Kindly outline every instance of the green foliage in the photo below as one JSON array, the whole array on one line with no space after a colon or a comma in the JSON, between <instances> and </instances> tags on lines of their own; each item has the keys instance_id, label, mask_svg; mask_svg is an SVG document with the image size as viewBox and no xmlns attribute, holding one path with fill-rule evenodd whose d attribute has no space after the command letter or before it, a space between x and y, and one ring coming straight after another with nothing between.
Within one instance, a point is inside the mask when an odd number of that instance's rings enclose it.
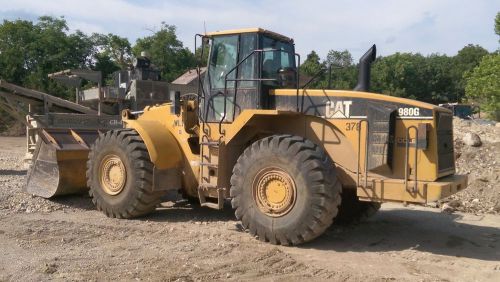
<instances>
[{"instance_id":1,"label":"green foliage","mask_svg":"<svg viewBox=\"0 0 500 282\"><path fill-rule=\"evenodd\" d=\"M61 87L48 79L47 74L69 68L79 68L88 66L92 62L93 46L89 37L78 31L68 35L68 28L64 18L56 18L44 16L35 24L29 21L18 20L14 21L5 21L0 26L0 77L5 80L31 88L49 92L55 95L67 98L71 95L72 91Z\"/></svg>"},{"instance_id":2,"label":"green foliage","mask_svg":"<svg viewBox=\"0 0 500 282\"><path fill-rule=\"evenodd\" d=\"M331 50L330 50L327 55L326 60L326 64L329 65L341 67L348 67L352 65L353 60L352 56L348 50L339 51Z\"/></svg>"},{"instance_id":3,"label":"green foliage","mask_svg":"<svg viewBox=\"0 0 500 282\"><path fill-rule=\"evenodd\" d=\"M327 74L326 80L322 84L323 88L342 89L351 89L355 87L357 74L357 70L355 65L353 65L353 59L351 53L347 50L340 51L330 50L328 53L324 63L332 69ZM331 83L330 87L328 87L329 80Z\"/></svg>"},{"instance_id":4,"label":"green foliage","mask_svg":"<svg viewBox=\"0 0 500 282\"><path fill-rule=\"evenodd\" d=\"M453 57L436 54L426 55L407 53L398 53L384 57L378 57L372 66L371 87L370 91L394 96L405 97L433 103L451 102L460 101L465 92L465 80L464 75L478 65L482 57L488 54L488 50L476 45L467 45L459 51L457 55ZM358 66L353 64L352 56L347 50L341 51L330 50L324 62L313 50L300 68L302 74L312 76L322 69L332 65L331 80L333 89L353 89L357 83ZM309 88L328 88L328 82L329 74L327 69L324 74L319 76L315 82L310 84Z\"/></svg>"},{"instance_id":5,"label":"green foliage","mask_svg":"<svg viewBox=\"0 0 500 282\"><path fill-rule=\"evenodd\" d=\"M136 44L132 49L134 55L138 56L142 51L146 51L149 55L153 64L161 70L162 77L164 80L171 81L175 79L187 70L196 66L196 62L195 57L191 51L183 46L182 42L176 37L176 28L177 27L163 23L161 29L152 35L137 40Z\"/></svg>"},{"instance_id":6,"label":"green foliage","mask_svg":"<svg viewBox=\"0 0 500 282\"><path fill-rule=\"evenodd\" d=\"M453 57L453 63L451 73L456 90L456 96L454 101L461 101L465 94L465 86L466 82L464 76L478 66L482 58L490 52L480 46L476 45L469 44L461 49L456 56Z\"/></svg>"},{"instance_id":7,"label":"green foliage","mask_svg":"<svg viewBox=\"0 0 500 282\"><path fill-rule=\"evenodd\" d=\"M131 61L131 55L132 50L131 45L127 38L122 37L112 34L105 35L96 33L92 35L92 40L95 47L100 49L102 51L98 54L102 57L106 57L116 64L116 66L123 69L130 65Z\"/></svg>"},{"instance_id":8,"label":"green foliage","mask_svg":"<svg viewBox=\"0 0 500 282\"><path fill-rule=\"evenodd\" d=\"M125 38L112 34L97 34L87 35L79 31L70 33L65 19L45 16L34 22L24 20L4 21L0 25L0 78L19 85L47 92L68 99L73 99L74 91L49 80L46 74L70 68L83 68L103 71L103 78L109 80L114 71L127 68L131 61L132 55L140 56L141 51L146 51L151 59L153 64L161 70L162 79L172 81L187 70L196 66L201 50L201 46L193 53L177 38L175 26L162 23L160 30L137 40L134 46ZM378 58L372 67L372 92L416 99L433 103L460 101L464 97L477 102L484 103L486 108L492 111L498 111L499 71L498 53L489 56L487 50L477 45L466 45L453 57L436 54L425 56L418 54L400 53ZM299 68L302 77L318 77L307 87L312 88L327 88L330 79L332 89L353 89L357 82L358 66L353 63L353 58L349 51L330 50L324 60L314 51L308 54L306 59ZM495 18L495 32L500 36L500 11ZM200 62L202 66L206 65L208 54L208 45Z\"/></svg>"},{"instance_id":9,"label":"green foliage","mask_svg":"<svg viewBox=\"0 0 500 282\"><path fill-rule=\"evenodd\" d=\"M106 35L94 33L91 38L95 52L93 57L94 61L93 65L90 66L91 69L101 71L105 81L109 81L111 78L111 74L116 71L121 69L125 69L131 64L131 45L128 39L111 34Z\"/></svg>"},{"instance_id":10,"label":"green foliage","mask_svg":"<svg viewBox=\"0 0 500 282\"><path fill-rule=\"evenodd\" d=\"M500 12L498 12L495 19L495 33L500 36ZM499 40L500 42L500 39Z\"/></svg>"},{"instance_id":11,"label":"green foliage","mask_svg":"<svg viewBox=\"0 0 500 282\"><path fill-rule=\"evenodd\" d=\"M313 50L309 55L308 53L306 60L302 63L300 67L300 71L305 74L311 76L313 76L319 72L324 66L325 65L320 62L320 58L318 54Z\"/></svg>"},{"instance_id":12,"label":"green foliage","mask_svg":"<svg viewBox=\"0 0 500 282\"><path fill-rule=\"evenodd\" d=\"M321 84L325 77L324 73L321 73L325 66L325 64L320 62L320 58L318 54L313 50L309 55L308 53L306 60L300 65L299 70L300 74L306 76L311 79L317 77L307 85L308 88L320 88Z\"/></svg>"},{"instance_id":13,"label":"green foliage","mask_svg":"<svg viewBox=\"0 0 500 282\"><path fill-rule=\"evenodd\" d=\"M372 91L386 94L394 96L407 97L414 99L422 98L426 96L427 92L424 88L425 84L425 59L421 54L396 53L396 54L378 59L372 69Z\"/></svg>"},{"instance_id":14,"label":"green foliage","mask_svg":"<svg viewBox=\"0 0 500 282\"><path fill-rule=\"evenodd\" d=\"M500 112L500 54L496 53L484 57L479 65L473 69L473 71L467 75L467 82L465 90L467 98L482 105L483 109L492 113L494 117L498 120Z\"/></svg>"},{"instance_id":15,"label":"green foliage","mask_svg":"<svg viewBox=\"0 0 500 282\"><path fill-rule=\"evenodd\" d=\"M131 63L132 53L139 55L141 51L146 51L150 54L153 64L160 68L163 78L169 81L173 80L187 70L196 66L195 58L192 52L183 46L182 42L177 39L175 27L162 23L162 28L153 35L138 39L136 44L133 48L127 38L122 37L112 34L100 34L96 33L89 36L79 31L70 33L65 19L43 16L36 22L21 20L10 21L6 20L0 25L0 78L22 86L43 91L68 99L73 99L74 90L66 88L49 79L46 75L50 73L72 68L82 68L102 71L104 80L109 80L113 72L122 69L126 69ZM206 50L205 59L208 55L208 50Z\"/></svg>"},{"instance_id":16,"label":"green foliage","mask_svg":"<svg viewBox=\"0 0 500 282\"><path fill-rule=\"evenodd\" d=\"M32 31L36 28L31 21L18 20L14 22L8 21L4 21L0 28L0 76L2 78L18 84L22 84L27 76L36 64L34 59L32 58L35 53L33 43L36 39L36 34Z\"/></svg>"}]
</instances>

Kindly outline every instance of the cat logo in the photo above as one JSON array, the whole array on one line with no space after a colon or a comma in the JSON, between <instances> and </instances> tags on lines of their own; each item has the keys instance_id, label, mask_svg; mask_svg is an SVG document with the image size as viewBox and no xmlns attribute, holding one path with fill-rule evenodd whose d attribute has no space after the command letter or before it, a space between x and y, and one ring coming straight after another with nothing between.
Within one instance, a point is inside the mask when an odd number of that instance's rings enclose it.
<instances>
[{"instance_id":1,"label":"cat logo","mask_svg":"<svg viewBox=\"0 0 500 282\"><path fill-rule=\"evenodd\" d=\"M352 105L352 101L327 101L326 103L325 118L349 118L350 116L350 106Z\"/></svg>"}]
</instances>

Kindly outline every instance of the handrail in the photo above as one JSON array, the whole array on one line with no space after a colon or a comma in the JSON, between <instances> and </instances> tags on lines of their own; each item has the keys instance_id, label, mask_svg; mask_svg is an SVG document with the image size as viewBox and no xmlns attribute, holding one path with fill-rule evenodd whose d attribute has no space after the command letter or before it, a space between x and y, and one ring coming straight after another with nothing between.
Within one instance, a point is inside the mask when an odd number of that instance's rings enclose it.
<instances>
[{"instance_id":1,"label":"handrail","mask_svg":"<svg viewBox=\"0 0 500 282\"><path fill-rule=\"evenodd\" d=\"M203 84L203 81L201 77L201 72L200 63L205 51L204 49L205 45L202 39L206 37L207 36L200 34L195 34L195 52L197 48L197 38L200 37L202 41L201 48L201 52L199 58L197 62L197 68L196 68L198 79L198 88L197 93L198 97L197 101L198 105L198 116L201 120L203 125L202 128L202 132L207 134L206 130L205 125L208 114L206 113L209 111L205 111L205 116L203 116L203 111L200 105L201 105L200 101L203 99L204 104L202 105L205 106L206 101L206 97L205 88Z\"/></svg>"},{"instance_id":2,"label":"handrail","mask_svg":"<svg viewBox=\"0 0 500 282\"><path fill-rule=\"evenodd\" d=\"M365 167L364 169L365 177L365 184L362 188L366 188L368 183L368 176L367 178L368 172L368 161L369 129L369 121L365 119L366 120L361 120L357 123L358 129L358 142L357 163L357 169L356 171L357 179L356 183L357 187L360 187L359 183L360 181L360 163L361 135L361 131L363 122L367 123L366 124L366 129L367 135L366 133L365 154L365 159L364 163Z\"/></svg>"},{"instance_id":3,"label":"handrail","mask_svg":"<svg viewBox=\"0 0 500 282\"><path fill-rule=\"evenodd\" d=\"M356 177L357 175L356 183L357 187L361 187L366 188L368 183L367 172L368 174L368 162L369 134L369 120L360 120L357 124L358 128L358 145L357 158ZM408 160L409 158L410 130L413 129L415 130L415 144L414 167L414 186L411 191L414 193L418 191L418 168L417 164L418 158L418 128L415 126L409 126L406 131L405 152L405 177L404 181L406 189L408 190L407 186L408 186L409 169ZM365 145L364 182L364 186L360 186L360 170L361 148L361 131L363 123L366 123L366 128L367 136Z\"/></svg>"},{"instance_id":4,"label":"handrail","mask_svg":"<svg viewBox=\"0 0 500 282\"><path fill-rule=\"evenodd\" d=\"M295 54L298 60L297 63L296 82L297 80L296 89L296 111L299 112L299 100L300 76L300 72L299 70L301 58L300 59L300 54L296 53Z\"/></svg>"},{"instance_id":5,"label":"handrail","mask_svg":"<svg viewBox=\"0 0 500 282\"><path fill-rule=\"evenodd\" d=\"M219 134L223 135L224 133L222 129L222 124L224 121L226 117L227 107L227 88L228 76L233 72L238 69L239 66L244 62L251 56L259 52L263 52L263 49L255 49L246 56L231 69L228 71L224 77L225 78L224 83L224 90L223 94L224 104L224 110L223 115L220 120L219 123ZM234 96L233 101L236 96L237 90L237 86L235 83L235 92Z\"/></svg>"},{"instance_id":6,"label":"handrail","mask_svg":"<svg viewBox=\"0 0 500 282\"><path fill-rule=\"evenodd\" d=\"M260 54L266 52L284 52L289 54L293 53L288 51L280 49L255 49L246 56L241 60L231 69L225 74L224 79L224 93L223 91L224 99L224 111L222 116L219 122L219 132L222 136L225 132L222 129L222 124L225 120L227 115L227 82L230 81L238 82L239 81L277 81L277 79L266 79L260 78L261 74L259 72L259 78L255 79L228 79L228 76L233 72L238 69L239 66L249 58L258 52ZM298 111L299 105L298 101L299 93L299 71L297 66L296 79L297 80L296 87L296 99L297 101L296 106L296 110ZM237 83L235 83L235 89L233 99L234 103L236 101L237 91ZM294 56L297 56L300 64L300 55L294 52ZM259 60L259 64L262 64L261 60ZM233 110L233 120L234 118L234 108Z\"/></svg>"},{"instance_id":7,"label":"handrail","mask_svg":"<svg viewBox=\"0 0 500 282\"><path fill-rule=\"evenodd\" d=\"M414 193L418 191L418 187L417 168L418 146L418 128L415 126L409 126L406 130L405 152L405 187L408 191L407 182L408 184L408 176L409 166L408 164L409 152L410 136L409 138L410 131L411 129L415 129L415 149L414 170L414 186L412 190Z\"/></svg>"}]
</instances>

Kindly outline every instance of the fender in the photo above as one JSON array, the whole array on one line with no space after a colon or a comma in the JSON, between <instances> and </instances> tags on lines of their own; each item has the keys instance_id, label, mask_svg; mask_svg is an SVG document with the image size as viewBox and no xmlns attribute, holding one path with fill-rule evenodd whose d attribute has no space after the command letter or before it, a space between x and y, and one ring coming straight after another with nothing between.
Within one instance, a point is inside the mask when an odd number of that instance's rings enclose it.
<instances>
[{"instance_id":1,"label":"fender","mask_svg":"<svg viewBox=\"0 0 500 282\"><path fill-rule=\"evenodd\" d=\"M181 164L182 158L182 154L176 140L168 128L160 122L153 120L146 119L144 120L140 119L138 120L124 120L127 128L135 129L143 140L147 148L151 160L157 169L163 170L177 167ZM164 150L168 147L168 151Z\"/></svg>"}]
</instances>

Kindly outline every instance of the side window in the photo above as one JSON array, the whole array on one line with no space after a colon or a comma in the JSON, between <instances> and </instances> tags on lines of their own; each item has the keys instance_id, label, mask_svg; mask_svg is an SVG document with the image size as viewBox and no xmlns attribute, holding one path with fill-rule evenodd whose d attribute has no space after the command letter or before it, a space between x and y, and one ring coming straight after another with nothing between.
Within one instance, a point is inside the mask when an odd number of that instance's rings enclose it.
<instances>
[{"instance_id":1,"label":"side window","mask_svg":"<svg viewBox=\"0 0 500 282\"><path fill-rule=\"evenodd\" d=\"M239 71L238 78L241 79L256 79L256 69L255 65L258 56L254 53L242 63L239 67ZM240 41L240 60L242 60L252 52L256 49L256 44L257 34L242 34ZM238 83L238 88L252 88L256 87L256 81L242 81Z\"/></svg>"},{"instance_id":2,"label":"side window","mask_svg":"<svg viewBox=\"0 0 500 282\"><path fill-rule=\"evenodd\" d=\"M237 55L238 37L239 36L235 35L228 36L218 37L213 40L212 50L212 55L209 61L209 70L211 89L223 89L226 75L230 70L236 66L237 60ZM228 88L234 88L234 81L229 81L227 85ZM234 79L237 71L233 71L228 77L230 79Z\"/></svg>"},{"instance_id":3,"label":"side window","mask_svg":"<svg viewBox=\"0 0 500 282\"><path fill-rule=\"evenodd\" d=\"M293 46L291 43L287 43L268 37L263 37L263 49L267 50L273 49L277 51L267 51L263 53L262 60L262 77L265 78L276 79L278 76L278 70L289 67L295 67L295 59L293 51ZM263 84L273 85L276 83L272 81L267 81Z\"/></svg>"},{"instance_id":4,"label":"side window","mask_svg":"<svg viewBox=\"0 0 500 282\"><path fill-rule=\"evenodd\" d=\"M280 58L281 60L280 52L274 51L264 51L262 58L262 78L277 78L277 74L280 64ZM277 49L277 41L267 37L264 37L263 42L264 50L269 49Z\"/></svg>"}]
</instances>

